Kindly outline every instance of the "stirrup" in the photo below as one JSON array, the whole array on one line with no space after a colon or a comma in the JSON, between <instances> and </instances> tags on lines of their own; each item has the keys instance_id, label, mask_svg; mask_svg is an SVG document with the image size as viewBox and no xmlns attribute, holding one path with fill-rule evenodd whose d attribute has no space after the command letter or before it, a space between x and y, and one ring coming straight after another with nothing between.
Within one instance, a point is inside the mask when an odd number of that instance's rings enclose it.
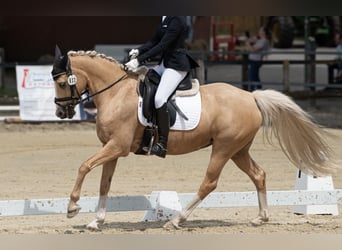
<instances>
[{"instance_id":1,"label":"stirrup","mask_svg":"<svg viewBox=\"0 0 342 250\"><path fill-rule=\"evenodd\" d=\"M160 157L165 158L167 151L167 150L164 146L163 144L158 142L159 143L157 143L151 148L151 152L149 152L153 155L159 156Z\"/></svg>"}]
</instances>

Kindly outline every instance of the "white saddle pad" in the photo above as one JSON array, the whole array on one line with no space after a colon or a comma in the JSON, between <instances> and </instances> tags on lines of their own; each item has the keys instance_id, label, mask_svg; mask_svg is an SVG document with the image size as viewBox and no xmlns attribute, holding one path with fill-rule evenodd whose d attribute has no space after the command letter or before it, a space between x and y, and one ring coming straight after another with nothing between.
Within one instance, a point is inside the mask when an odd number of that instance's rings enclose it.
<instances>
[{"instance_id":1,"label":"white saddle pad","mask_svg":"<svg viewBox=\"0 0 342 250\"><path fill-rule=\"evenodd\" d=\"M199 91L196 95L190 96L184 96L186 97L178 96L176 98L176 103L180 110L184 113L188 120L186 120L177 113L176 114L176 120L174 125L169 129L174 130L191 130L195 128L198 124L200 119L201 109L201 97ZM142 99L143 98L139 97L138 112L138 117L141 124L145 126L152 126L152 123L148 123L146 119L142 113Z\"/></svg>"}]
</instances>

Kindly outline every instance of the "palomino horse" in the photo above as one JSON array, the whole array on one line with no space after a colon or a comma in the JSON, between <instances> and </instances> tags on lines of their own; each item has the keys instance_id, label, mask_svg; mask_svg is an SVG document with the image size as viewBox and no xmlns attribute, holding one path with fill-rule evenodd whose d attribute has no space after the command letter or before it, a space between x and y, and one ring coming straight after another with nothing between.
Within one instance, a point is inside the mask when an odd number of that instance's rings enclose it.
<instances>
[{"instance_id":1,"label":"palomino horse","mask_svg":"<svg viewBox=\"0 0 342 250\"><path fill-rule=\"evenodd\" d=\"M331 174L337 167L331 160L332 152L325 140L324 130L311 121L309 115L284 94L273 90L259 90L251 93L225 83L214 83L200 86L201 104L201 117L197 127L187 131L170 130L167 154L175 155L188 153L211 145L212 150L208 167L203 180L197 193L191 202L174 218L166 223L164 227L169 228L178 228L188 217L204 198L216 188L220 174L226 163L230 158L244 172L248 175L256 187L259 204L259 214L252 222L257 225L267 222L269 218L266 191L265 173L257 163L250 157L249 150L254 138L261 126L265 129L264 133L269 142L274 135L279 142L283 151L292 163L305 173L317 176ZM71 51L66 55L62 55L57 46L55 60L52 73L55 82L56 102L56 115L61 119L74 117L74 108L81 100L81 95L85 90L91 95L98 111L96 121L97 136L104 146L101 150L82 163L79 169L76 181L70 196L67 212L67 217L74 217L81 209L77 202L80 198L82 184L86 175L97 166L103 165L100 189L99 205L96 218L88 225L89 229L97 230L99 224L104 222L106 211L106 200L118 159L138 150L142 141L144 126L139 123L137 110L138 100L137 88L138 82L138 75L127 73L119 63L112 58L99 54L94 51Z\"/></svg>"}]
</instances>

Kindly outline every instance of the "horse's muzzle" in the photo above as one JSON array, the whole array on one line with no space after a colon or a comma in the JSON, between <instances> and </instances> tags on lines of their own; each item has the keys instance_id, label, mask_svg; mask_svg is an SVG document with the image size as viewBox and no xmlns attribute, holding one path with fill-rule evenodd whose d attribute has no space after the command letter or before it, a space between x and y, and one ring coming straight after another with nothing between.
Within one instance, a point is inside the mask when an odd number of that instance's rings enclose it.
<instances>
[{"instance_id":1,"label":"horse's muzzle","mask_svg":"<svg viewBox=\"0 0 342 250\"><path fill-rule=\"evenodd\" d=\"M74 106L72 105L68 105L66 106L58 106L56 109L56 113L55 113L57 117L59 117L61 119L69 118L69 119L73 118L76 112L75 113Z\"/></svg>"}]
</instances>

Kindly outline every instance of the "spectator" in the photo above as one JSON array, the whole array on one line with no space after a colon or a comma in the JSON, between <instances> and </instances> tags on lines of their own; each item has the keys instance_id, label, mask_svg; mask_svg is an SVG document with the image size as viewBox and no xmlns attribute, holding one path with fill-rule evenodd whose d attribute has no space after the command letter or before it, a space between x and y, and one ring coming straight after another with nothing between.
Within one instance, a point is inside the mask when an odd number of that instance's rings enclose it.
<instances>
[{"instance_id":1,"label":"spectator","mask_svg":"<svg viewBox=\"0 0 342 250\"><path fill-rule=\"evenodd\" d=\"M96 107L94 103L91 98L89 100L85 100L85 101L79 103L80 112L80 116L81 120L95 120L96 118L96 111L97 113ZM82 98L86 98L86 95L83 95Z\"/></svg>"},{"instance_id":2,"label":"spectator","mask_svg":"<svg viewBox=\"0 0 342 250\"><path fill-rule=\"evenodd\" d=\"M328 82L329 84L333 84L338 82L342 82L342 34L336 32L335 37L336 51L337 55L334 60L336 60L332 63L328 64ZM335 70L337 70L337 74L335 76ZM330 88L332 87L327 87Z\"/></svg>"},{"instance_id":3,"label":"spectator","mask_svg":"<svg viewBox=\"0 0 342 250\"><path fill-rule=\"evenodd\" d=\"M186 40L187 42L191 43L193 39L193 25L195 20L195 16L186 16L186 23L188 27L188 34Z\"/></svg>"},{"instance_id":4,"label":"spectator","mask_svg":"<svg viewBox=\"0 0 342 250\"><path fill-rule=\"evenodd\" d=\"M336 49L337 55L336 60L338 60L339 61L337 65L338 72L337 73L337 78L341 78L342 76L342 34L338 34L336 40L336 45L337 43Z\"/></svg>"},{"instance_id":5,"label":"spectator","mask_svg":"<svg viewBox=\"0 0 342 250\"><path fill-rule=\"evenodd\" d=\"M266 37L266 31L264 27L260 27L257 38L256 40L248 39L246 45L247 43L247 49L252 52L249 55L249 64L248 71L249 89L250 91L254 91L256 89L261 89L262 87L261 82L260 84L259 70L262 65L262 61L264 57L264 52L268 50L269 48L269 43Z\"/></svg>"}]
</instances>

